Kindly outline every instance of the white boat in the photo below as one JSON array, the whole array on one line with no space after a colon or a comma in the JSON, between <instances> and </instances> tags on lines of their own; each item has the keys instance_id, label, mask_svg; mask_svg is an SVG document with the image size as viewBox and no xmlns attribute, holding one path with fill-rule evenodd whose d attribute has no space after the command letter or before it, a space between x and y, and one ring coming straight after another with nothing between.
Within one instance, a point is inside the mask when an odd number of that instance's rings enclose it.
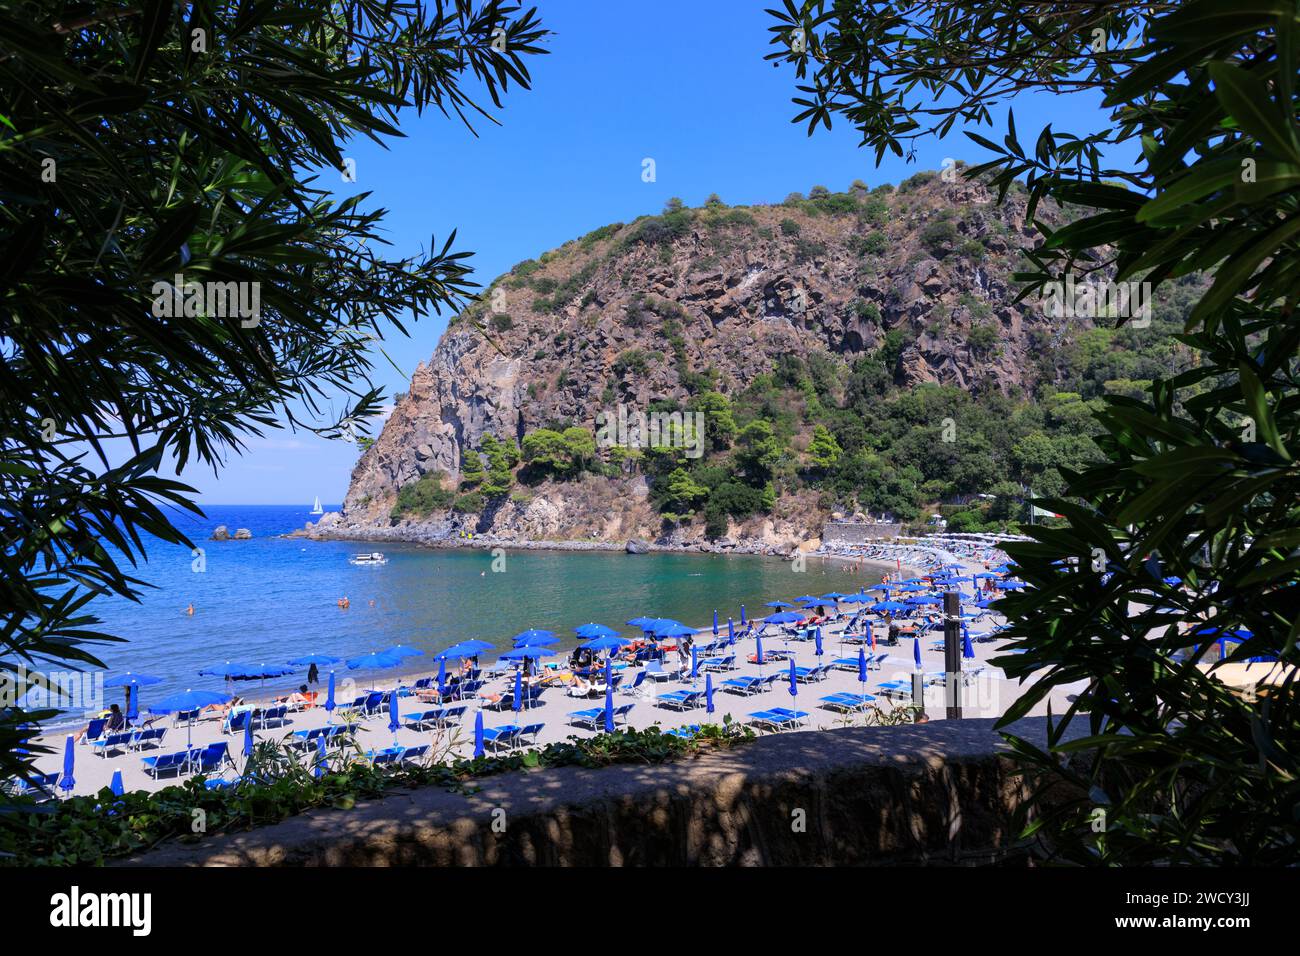
<instances>
[{"instance_id":1,"label":"white boat","mask_svg":"<svg viewBox=\"0 0 1300 956\"><path fill-rule=\"evenodd\" d=\"M385 565L387 561L386 557L380 552L354 554L349 559L350 564L359 566L366 565Z\"/></svg>"},{"instance_id":2,"label":"white boat","mask_svg":"<svg viewBox=\"0 0 1300 956\"><path fill-rule=\"evenodd\" d=\"M316 496L313 508L309 513L313 515L320 515L324 514L320 498Z\"/></svg>"}]
</instances>

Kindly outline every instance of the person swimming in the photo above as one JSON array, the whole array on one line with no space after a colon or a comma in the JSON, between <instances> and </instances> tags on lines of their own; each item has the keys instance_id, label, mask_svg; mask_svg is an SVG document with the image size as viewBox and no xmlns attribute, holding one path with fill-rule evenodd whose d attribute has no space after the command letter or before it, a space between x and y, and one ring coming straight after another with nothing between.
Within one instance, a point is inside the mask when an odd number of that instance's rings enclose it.
<instances>
[{"instance_id":1,"label":"person swimming","mask_svg":"<svg viewBox=\"0 0 1300 956\"><path fill-rule=\"evenodd\" d=\"M195 612L195 608L191 602L187 607L185 613L190 616L193 616Z\"/></svg>"}]
</instances>

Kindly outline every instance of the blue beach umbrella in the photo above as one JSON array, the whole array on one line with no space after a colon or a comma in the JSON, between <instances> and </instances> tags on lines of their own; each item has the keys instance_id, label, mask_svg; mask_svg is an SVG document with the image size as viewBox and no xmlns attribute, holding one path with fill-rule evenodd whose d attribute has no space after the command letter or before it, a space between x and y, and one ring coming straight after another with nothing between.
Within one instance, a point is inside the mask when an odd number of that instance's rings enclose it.
<instances>
[{"instance_id":1,"label":"blue beach umbrella","mask_svg":"<svg viewBox=\"0 0 1300 956\"><path fill-rule=\"evenodd\" d=\"M742 627L747 623L746 618L746 614L745 605L742 604L740 607L741 615L741 623Z\"/></svg>"},{"instance_id":2,"label":"blue beach umbrella","mask_svg":"<svg viewBox=\"0 0 1300 956\"><path fill-rule=\"evenodd\" d=\"M914 661L916 669L920 670L922 666L921 650L920 643L920 637L914 639Z\"/></svg>"},{"instance_id":3,"label":"blue beach umbrella","mask_svg":"<svg viewBox=\"0 0 1300 956\"><path fill-rule=\"evenodd\" d=\"M860 683L865 685L868 679L868 665L864 648L859 647L858 660L858 675Z\"/></svg>"},{"instance_id":4,"label":"blue beach umbrella","mask_svg":"<svg viewBox=\"0 0 1300 956\"><path fill-rule=\"evenodd\" d=\"M170 695L149 708L152 713L165 713L195 711L213 705L227 703L232 695L201 690L197 691L188 689L184 692ZM187 721L187 747L192 741L192 721Z\"/></svg>"},{"instance_id":5,"label":"blue beach umbrella","mask_svg":"<svg viewBox=\"0 0 1300 956\"><path fill-rule=\"evenodd\" d=\"M59 788L69 794L74 788L76 783L74 775L75 751L75 740L71 734L66 737L63 771L58 783Z\"/></svg>"},{"instance_id":6,"label":"blue beach umbrella","mask_svg":"<svg viewBox=\"0 0 1300 956\"><path fill-rule=\"evenodd\" d=\"M512 696L512 708L515 712L519 712L522 708L523 691L522 674L522 668L515 669L514 692Z\"/></svg>"},{"instance_id":7,"label":"blue beach umbrella","mask_svg":"<svg viewBox=\"0 0 1300 956\"><path fill-rule=\"evenodd\" d=\"M1019 590L1027 587L1026 583L1019 581L1003 581L997 586L1004 590Z\"/></svg>"},{"instance_id":8,"label":"blue beach umbrella","mask_svg":"<svg viewBox=\"0 0 1300 956\"><path fill-rule=\"evenodd\" d=\"M499 655L499 660L520 661L530 658L536 659L545 656L552 656L557 652L548 648L540 647L524 647L505 652Z\"/></svg>"},{"instance_id":9,"label":"blue beach umbrella","mask_svg":"<svg viewBox=\"0 0 1300 956\"><path fill-rule=\"evenodd\" d=\"M474 735L474 755L475 759L482 758L485 752L484 748L483 717L482 710L476 712Z\"/></svg>"},{"instance_id":10,"label":"blue beach umbrella","mask_svg":"<svg viewBox=\"0 0 1300 956\"><path fill-rule=\"evenodd\" d=\"M894 601L882 601L871 606L871 610L881 613L892 613L911 609L911 605Z\"/></svg>"},{"instance_id":11,"label":"blue beach umbrella","mask_svg":"<svg viewBox=\"0 0 1300 956\"><path fill-rule=\"evenodd\" d=\"M971 659L975 658L975 654L972 642L968 632L963 636L963 657L967 659Z\"/></svg>"},{"instance_id":12,"label":"blue beach umbrella","mask_svg":"<svg viewBox=\"0 0 1300 956\"><path fill-rule=\"evenodd\" d=\"M324 736L317 737L317 757L314 775L318 779L324 775L328 770L326 747L326 741Z\"/></svg>"},{"instance_id":13,"label":"blue beach umbrella","mask_svg":"<svg viewBox=\"0 0 1300 956\"><path fill-rule=\"evenodd\" d=\"M324 707L332 720L332 712L336 709L337 705L335 701L335 672L331 671L329 675L327 694L327 698Z\"/></svg>"},{"instance_id":14,"label":"blue beach umbrella","mask_svg":"<svg viewBox=\"0 0 1300 956\"><path fill-rule=\"evenodd\" d=\"M542 629L530 628L514 636L513 641L516 646L521 646L538 642L547 643L546 639L555 638L556 636L554 632Z\"/></svg>"},{"instance_id":15,"label":"blue beach umbrella","mask_svg":"<svg viewBox=\"0 0 1300 956\"><path fill-rule=\"evenodd\" d=\"M714 634L716 637L719 633L718 610L714 608L713 615L712 629Z\"/></svg>"},{"instance_id":16,"label":"blue beach umbrella","mask_svg":"<svg viewBox=\"0 0 1300 956\"><path fill-rule=\"evenodd\" d=\"M664 638L675 638L687 636L691 636L697 633L695 629L682 625L675 625L665 628L657 632L657 636Z\"/></svg>"},{"instance_id":17,"label":"blue beach umbrella","mask_svg":"<svg viewBox=\"0 0 1300 956\"><path fill-rule=\"evenodd\" d=\"M756 663L760 666L762 666L764 662L763 648L761 635L756 635Z\"/></svg>"},{"instance_id":18,"label":"blue beach umbrella","mask_svg":"<svg viewBox=\"0 0 1300 956\"><path fill-rule=\"evenodd\" d=\"M713 693L714 691L711 672L706 674L705 687L706 712L712 714L715 710L713 699Z\"/></svg>"},{"instance_id":19,"label":"blue beach umbrella","mask_svg":"<svg viewBox=\"0 0 1300 956\"><path fill-rule=\"evenodd\" d=\"M522 640L516 639L513 644L514 648L537 646L551 646L559 643L559 639L555 636L537 635Z\"/></svg>"},{"instance_id":20,"label":"blue beach umbrella","mask_svg":"<svg viewBox=\"0 0 1300 956\"><path fill-rule=\"evenodd\" d=\"M631 642L616 636L600 636L587 641L579 646L585 649L596 650L615 650Z\"/></svg>"},{"instance_id":21,"label":"blue beach umbrella","mask_svg":"<svg viewBox=\"0 0 1300 956\"><path fill-rule=\"evenodd\" d=\"M799 602L817 602L823 599L816 596L806 594L793 599Z\"/></svg>"},{"instance_id":22,"label":"blue beach umbrella","mask_svg":"<svg viewBox=\"0 0 1300 956\"><path fill-rule=\"evenodd\" d=\"M379 651L346 660L346 666L352 670L363 668L372 669L385 669L402 665L403 658L385 651Z\"/></svg>"},{"instance_id":23,"label":"blue beach umbrella","mask_svg":"<svg viewBox=\"0 0 1300 956\"><path fill-rule=\"evenodd\" d=\"M121 770L119 769L114 771L110 784L110 792L116 796L122 796L124 793L124 784Z\"/></svg>"},{"instance_id":24,"label":"blue beach umbrella","mask_svg":"<svg viewBox=\"0 0 1300 956\"><path fill-rule=\"evenodd\" d=\"M148 686L162 682L162 678L147 674L139 673L133 673L128 671L105 680L103 686L109 688L123 686L127 687L134 686Z\"/></svg>"},{"instance_id":25,"label":"blue beach umbrella","mask_svg":"<svg viewBox=\"0 0 1300 956\"><path fill-rule=\"evenodd\" d=\"M128 704L126 718L129 722L137 720L139 716L138 702L139 684L132 683L128 685Z\"/></svg>"},{"instance_id":26,"label":"blue beach umbrella","mask_svg":"<svg viewBox=\"0 0 1300 956\"><path fill-rule=\"evenodd\" d=\"M465 650L469 652L467 656L476 656L482 652L494 649L494 645L484 641L476 639L472 639L460 642L455 646L459 649Z\"/></svg>"},{"instance_id":27,"label":"blue beach umbrella","mask_svg":"<svg viewBox=\"0 0 1300 956\"><path fill-rule=\"evenodd\" d=\"M341 658L333 656L315 654L301 657L288 661L288 664L297 667L309 667L313 664L320 666L329 666L340 662Z\"/></svg>"},{"instance_id":28,"label":"blue beach umbrella","mask_svg":"<svg viewBox=\"0 0 1300 956\"><path fill-rule=\"evenodd\" d=\"M608 637L616 637L618 632L602 624L592 622L580 626L574 629L576 634L581 637L588 639Z\"/></svg>"},{"instance_id":29,"label":"blue beach umbrella","mask_svg":"<svg viewBox=\"0 0 1300 956\"><path fill-rule=\"evenodd\" d=\"M254 747L254 739L252 725L251 714L250 719L245 722L242 753L245 758L251 758Z\"/></svg>"},{"instance_id":30,"label":"blue beach umbrella","mask_svg":"<svg viewBox=\"0 0 1300 956\"><path fill-rule=\"evenodd\" d=\"M691 648L691 669L690 676L692 681L696 681L698 674L698 648L694 644Z\"/></svg>"},{"instance_id":31,"label":"blue beach umbrella","mask_svg":"<svg viewBox=\"0 0 1300 956\"><path fill-rule=\"evenodd\" d=\"M797 697L798 692L797 687L797 678L795 662L793 656L789 660L789 693L792 698Z\"/></svg>"},{"instance_id":32,"label":"blue beach umbrella","mask_svg":"<svg viewBox=\"0 0 1300 956\"><path fill-rule=\"evenodd\" d=\"M829 592L826 594L822 595L819 600L837 602L849 596L839 592Z\"/></svg>"},{"instance_id":33,"label":"blue beach umbrella","mask_svg":"<svg viewBox=\"0 0 1300 956\"><path fill-rule=\"evenodd\" d=\"M767 602L764 606L776 609L789 608L793 607L792 604L778 600L778 601Z\"/></svg>"},{"instance_id":34,"label":"blue beach umbrella","mask_svg":"<svg viewBox=\"0 0 1300 956\"><path fill-rule=\"evenodd\" d=\"M637 616L624 622L629 626L635 627L639 629L645 630L647 625L652 622L659 619L646 616Z\"/></svg>"},{"instance_id":35,"label":"blue beach umbrella","mask_svg":"<svg viewBox=\"0 0 1300 956\"><path fill-rule=\"evenodd\" d=\"M417 656L423 656L425 652L422 650L399 644L387 649L383 652L397 658L402 659Z\"/></svg>"},{"instance_id":36,"label":"blue beach umbrella","mask_svg":"<svg viewBox=\"0 0 1300 956\"><path fill-rule=\"evenodd\" d=\"M821 626L818 626L815 631L815 655L820 658L824 653L823 646L823 638Z\"/></svg>"},{"instance_id":37,"label":"blue beach umbrella","mask_svg":"<svg viewBox=\"0 0 1300 956\"><path fill-rule=\"evenodd\" d=\"M604 710L604 728L607 733L613 733L615 729L614 718L614 709L612 675L611 663L607 659L605 669L605 676L606 690Z\"/></svg>"},{"instance_id":38,"label":"blue beach umbrella","mask_svg":"<svg viewBox=\"0 0 1300 956\"><path fill-rule=\"evenodd\" d=\"M446 659L442 657L439 661L439 668L437 680L440 696L445 696L446 692Z\"/></svg>"},{"instance_id":39,"label":"blue beach umbrella","mask_svg":"<svg viewBox=\"0 0 1300 956\"><path fill-rule=\"evenodd\" d=\"M219 664L206 667L197 672L199 676L217 676L225 678L232 678L237 674L243 675L249 671L248 665L236 662L226 661Z\"/></svg>"},{"instance_id":40,"label":"blue beach umbrella","mask_svg":"<svg viewBox=\"0 0 1300 956\"><path fill-rule=\"evenodd\" d=\"M790 623L803 620L804 615L793 611L787 611L768 616L766 619L767 623L777 624Z\"/></svg>"},{"instance_id":41,"label":"blue beach umbrella","mask_svg":"<svg viewBox=\"0 0 1300 956\"><path fill-rule=\"evenodd\" d=\"M734 644L736 637L734 623L733 619L729 617L728 620L728 642Z\"/></svg>"},{"instance_id":42,"label":"blue beach umbrella","mask_svg":"<svg viewBox=\"0 0 1300 956\"><path fill-rule=\"evenodd\" d=\"M399 695L398 691L395 687L389 694L389 718L388 729L395 735L400 727L399 708Z\"/></svg>"}]
</instances>

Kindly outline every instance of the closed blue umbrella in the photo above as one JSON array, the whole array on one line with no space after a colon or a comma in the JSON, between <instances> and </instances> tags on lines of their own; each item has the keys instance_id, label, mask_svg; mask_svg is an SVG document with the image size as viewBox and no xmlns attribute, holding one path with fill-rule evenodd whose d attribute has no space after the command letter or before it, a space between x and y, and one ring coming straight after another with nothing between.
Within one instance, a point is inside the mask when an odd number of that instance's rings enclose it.
<instances>
[{"instance_id":1,"label":"closed blue umbrella","mask_svg":"<svg viewBox=\"0 0 1300 956\"><path fill-rule=\"evenodd\" d=\"M797 697L798 692L797 685L796 665L793 657L789 659L789 693L792 698Z\"/></svg>"},{"instance_id":2,"label":"closed blue umbrella","mask_svg":"<svg viewBox=\"0 0 1300 956\"><path fill-rule=\"evenodd\" d=\"M314 773L317 779L323 776L328 770L326 746L326 741L324 736L317 737L317 758Z\"/></svg>"},{"instance_id":3,"label":"closed blue umbrella","mask_svg":"<svg viewBox=\"0 0 1300 956\"><path fill-rule=\"evenodd\" d=\"M110 791L116 796L122 796L124 793L124 784L121 770L119 769L114 771L110 784Z\"/></svg>"},{"instance_id":4,"label":"closed blue umbrella","mask_svg":"<svg viewBox=\"0 0 1300 956\"><path fill-rule=\"evenodd\" d=\"M693 681L698 677L698 648L694 644L691 648L691 671L690 676Z\"/></svg>"},{"instance_id":5,"label":"closed blue umbrella","mask_svg":"<svg viewBox=\"0 0 1300 956\"><path fill-rule=\"evenodd\" d=\"M395 738L397 732L400 727L399 710L399 696L398 689L394 688L389 695L389 719L388 728Z\"/></svg>"},{"instance_id":6,"label":"closed blue umbrella","mask_svg":"<svg viewBox=\"0 0 1300 956\"><path fill-rule=\"evenodd\" d=\"M67 793L71 793L76 783L74 775L75 751L75 741L73 735L68 735L66 739L63 772L58 782L58 787Z\"/></svg>"},{"instance_id":7,"label":"closed blue umbrella","mask_svg":"<svg viewBox=\"0 0 1300 956\"><path fill-rule=\"evenodd\" d=\"M607 659L605 667L605 679L606 689L604 711L604 728L607 733L615 732L613 690L611 661Z\"/></svg>"},{"instance_id":8,"label":"closed blue umbrella","mask_svg":"<svg viewBox=\"0 0 1300 956\"><path fill-rule=\"evenodd\" d=\"M756 662L760 667L764 663L764 659L762 641L761 635L756 635Z\"/></svg>"},{"instance_id":9,"label":"closed blue umbrella","mask_svg":"<svg viewBox=\"0 0 1300 956\"><path fill-rule=\"evenodd\" d=\"M129 721L135 721L139 718L138 700L139 684L132 683L128 685L128 704L126 718Z\"/></svg>"},{"instance_id":10,"label":"closed blue umbrella","mask_svg":"<svg viewBox=\"0 0 1300 956\"><path fill-rule=\"evenodd\" d=\"M519 712L522 708L523 691L522 674L522 668L515 670L514 690L512 704L512 708L515 712Z\"/></svg>"},{"instance_id":11,"label":"closed blue umbrella","mask_svg":"<svg viewBox=\"0 0 1300 956\"><path fill-rule=\"evenodd\" d=\"M705 688L706 712L712 714L715 710L713 699L713 691L714 691L711 673L706 673Z\"/></svg>"},{"instance_id":12,"label":"closed blue umbrella","mask_svg":"<svg viewBox=\"0 0 1300 956\"><path fill-rule=\"evenodd\" d=\"M967 659L974 659L976 655L974 651L972 642L968 630L963 639L963 657Z\"/></svg>"},{"instance_id":13,"label":"closed blue umbrella","mask_svg":"<svg viewBox=\"0 0 1300 956\"><path fill-rule=\"evenodd\" d=\"M865 649L860 647L858 658L858 675L860 683L865 685L868 679L868 663L866 658Z\"/></svg>"},{"instance_id":14,"label":"closed blue umbrella","mask_svg":"<svg viewBox=\"0 0 1300 956\"><path fill-rule=\"evenodd\" d=\"M475 759L482 758L485 752L484 747L483 718L482 710L476 712L474 736L475 745L474 750L474 755Z\"/></svg>"},{"instance_id":15,"label":"closed blue umbrella","mask_svg":"<svg viewBox=\"0 0 1300 956\"><path fill-rule=\"evenodd\" d=\"M714 609L713 614L713 623L712 625L713 633L716 637L719 633L718 613L717 609Z\"/></svg>"},{"instance_id":16,"label":"closed blue umbrella","mask_svg":"<svg viewBox=\"0 0 1300 956\"><path fill-rule=\"evenodd\" d=\"M329 675L327 696L325 707L332 721L332 715L337 706L335 699L335 672L331 671Z\"/></svg>"},{"instance_id":17,"label":"closed blue umbrella","mask_svg":"<svg viewBox=\"0 0 1300 956\"><path fill-rule=\"evenodd\" d=\"M254 737L252 727L251 714L249 719L245 722L243 746L242 750L244 758L251 758L254 747Z\"/></svg>"},{"instance_id":18,"label":"closed blue umbrella","mask_svg":"<svg viewBox=\"0 0 1300 956\"><path fill-rule=\"evenodd\" d=\"M735 631L734 620L729 617L728 620L728 642L734 644L736 638Z\"/></svg>"},{"instance_id":19,"label":"closed blue umbrella","mask_svg":"<svg viewBox=\"0 0 1300 956\"><path fill-rule=\"evenodd\" d=\"M916 669L920 670L922 666L920 642L920 637L914 639L914 660Z\"/></svg>"},{"instance_id":20,"label":"closed blue umbrella","mask_svg":"<svg viewBox=\"0 0 1300 956\"><path fill-rule=\"evenodd\" d=\"M821 626L818 626L815 631L815 655L820 658L824 653L823 646L823 638Z\"/></svg>"}]
</instances>

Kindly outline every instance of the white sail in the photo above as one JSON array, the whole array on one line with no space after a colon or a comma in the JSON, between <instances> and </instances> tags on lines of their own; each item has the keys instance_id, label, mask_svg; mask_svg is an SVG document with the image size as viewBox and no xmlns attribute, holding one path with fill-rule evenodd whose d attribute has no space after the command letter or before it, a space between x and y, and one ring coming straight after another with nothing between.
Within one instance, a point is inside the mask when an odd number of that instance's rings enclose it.
<instances>
[{"instance_id":1,"label":"white sail","mask_svg":"<svg viewBox=\"0 0 1300 956\"><path fill-rule=\"evenodd\" d=\"M313 509L310 513L319 515L324 513L319 496L316 496Z\"/></svg>"}]
</instances>

